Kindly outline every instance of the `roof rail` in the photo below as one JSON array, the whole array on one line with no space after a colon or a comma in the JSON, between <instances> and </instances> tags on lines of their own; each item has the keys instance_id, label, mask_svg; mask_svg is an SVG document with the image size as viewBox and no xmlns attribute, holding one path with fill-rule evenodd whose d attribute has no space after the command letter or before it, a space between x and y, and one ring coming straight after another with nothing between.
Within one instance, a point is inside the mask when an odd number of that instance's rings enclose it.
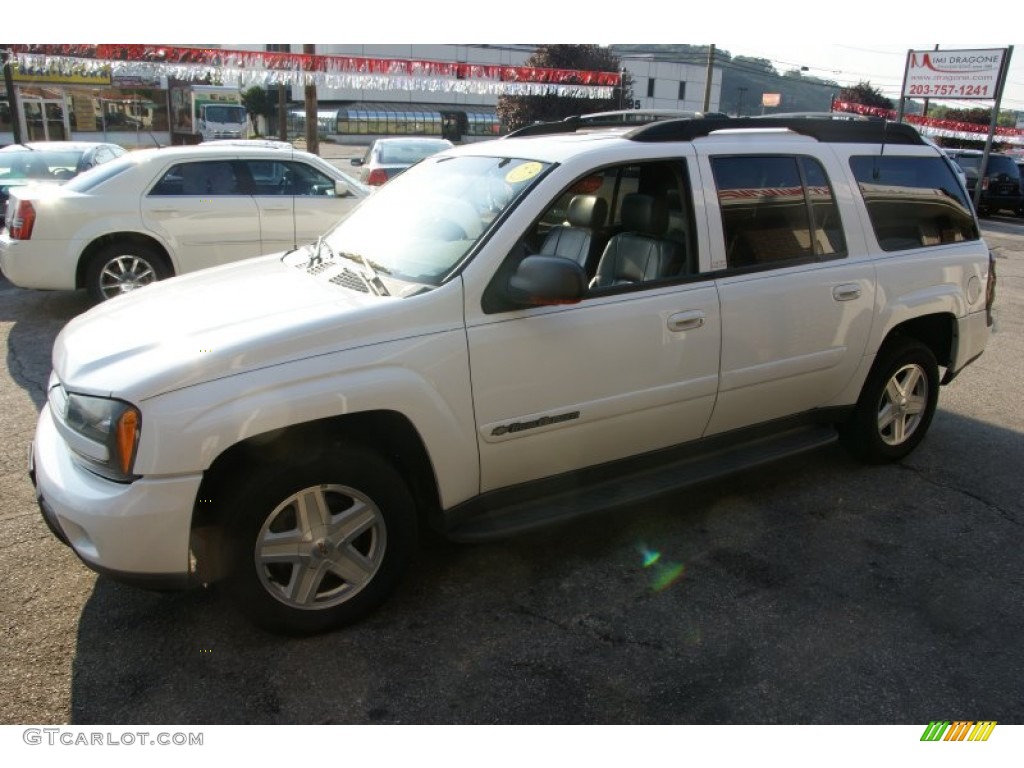
<instances>
[{"instance_id":1,"label":"roof rail","mask_svg":"<svg viewBox=\"0 0 1024 768\"><path fill-rule=\"evenodd\" d=\"M785 129L823 141L834 143L879 143L913 145L926 145L920 134L910 125L884 120L852 120L844 116L838 118L834 117L827 118L804 116L787 117L767 116L762 117L683 119L662 121L638 127L625 133L624 137L635 141L652 142L687 141L706 136L715 131L743 129ZM822 113L829 116L835 113Z\"/></svg>"},{"instance_id":2,"label":"roof rail","mask_svg":"<svg viewBox=\"0 0 1024 768\"><path fill-rule=\"evenodd\" d=\"M680 110L655 109L645 110L620 110L571 116L559 121L532 124L511 132L502 138L571 133L581 130L613 128L630 128L665 120L696 119L711 117L720 118L728 118L724 113L710 112L706 113Z\"/></svg>"}]
</instances>

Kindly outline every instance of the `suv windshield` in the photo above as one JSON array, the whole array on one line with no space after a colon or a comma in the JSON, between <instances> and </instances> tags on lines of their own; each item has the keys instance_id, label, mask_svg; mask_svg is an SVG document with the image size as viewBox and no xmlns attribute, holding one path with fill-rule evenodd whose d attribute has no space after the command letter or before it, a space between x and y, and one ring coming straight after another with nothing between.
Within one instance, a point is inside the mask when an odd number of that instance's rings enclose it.
<instances>
[{"instance_id":1,"label":"suv windshield","mask_svg":"<svg viewBox=\"0 0 1024 768\"><path fill-rule=\"evenodd\" d=\"M382 187L367 199L347 218L325 237L331 252L368 261L385 274L402 280L438 286L489 229L493 221L519 197L542 177L550 165L539 161L497 157L463 156L424 161Z\"/></svg>"}]
</instances>

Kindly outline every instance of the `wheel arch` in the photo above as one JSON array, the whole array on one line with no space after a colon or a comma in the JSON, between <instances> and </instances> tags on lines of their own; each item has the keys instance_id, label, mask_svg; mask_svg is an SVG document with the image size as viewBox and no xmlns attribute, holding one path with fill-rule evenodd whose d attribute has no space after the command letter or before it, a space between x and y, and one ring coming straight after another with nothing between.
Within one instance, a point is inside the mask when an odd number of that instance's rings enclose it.
<instances>
[{"instance_id":1,"label":"wheel arch","mask_svg":"<svg viewBox=\"0 0 1024 768\"><path fill-rule=\"evenodd\" d=\"M440 496L432 464L424 442L412 422L404 415L395 411L378 410L341 415L287 427L251 437L234 444L220 454L204 473L194 505L192 519L192 551L196 560L195 567L204 582L213 582L223 575L223 520L218 502L228 490L232 479L263 464L287 460L298 453L306 457L342 444L356 445L372 450L391 463L406 481L414 501L421 526L439 530Z\"/></svg>"},{"instance_id":2,"label":"wheel arch","mask_svg":"<svg viewBox=\"0 0 1024 768\"><path fill-rule=\"evenodd\" d=\"M135 231L120 231L101 235L90 241L82 251L77 262L75 280L76 288L81 289L86 287L86 277L89 265L94 255L105 247L118 242L125 242L145 245L154 249L158 255L162 257L171 274L178 274L175 265L169 251L159 239L146 234Z\"/></svg>"},{"instance_id":3,"label":"wheel arch","mask_svg":"<svg viewBox=\"0 0 1024 768\"><path fill-rule=\"evenodd\" d=\"M883 347L894 339L905 338L917 340L930 349L940 367L949 367L955 358L958 329L957 319L952 312L937 312L905 320L891 328L883 339L880 347Z\"/></svg>"}]
</instances>

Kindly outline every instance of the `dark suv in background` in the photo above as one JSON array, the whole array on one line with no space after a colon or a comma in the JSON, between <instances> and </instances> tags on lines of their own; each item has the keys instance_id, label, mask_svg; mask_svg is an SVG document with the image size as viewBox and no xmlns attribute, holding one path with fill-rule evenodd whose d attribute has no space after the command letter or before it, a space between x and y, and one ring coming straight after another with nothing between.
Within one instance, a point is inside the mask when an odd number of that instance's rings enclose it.
<instances>
[{"instance_id":1,"label":"dark suv in background","mask_svg":"<svg viewBox=\"0 0 1024 768\"><path fill-rule=\"evenodd\" d=\"M1021 171L1013 156L996 153L989 153L985 176L982 180L981 195L978 206L978 213L981 217L1003 209L1024 217L1024 192L1022 188ZM973 201L981 169L983 153L978 150L948 149L944 151L965 171L968 190Z\"/></svg>"}]
</instances>

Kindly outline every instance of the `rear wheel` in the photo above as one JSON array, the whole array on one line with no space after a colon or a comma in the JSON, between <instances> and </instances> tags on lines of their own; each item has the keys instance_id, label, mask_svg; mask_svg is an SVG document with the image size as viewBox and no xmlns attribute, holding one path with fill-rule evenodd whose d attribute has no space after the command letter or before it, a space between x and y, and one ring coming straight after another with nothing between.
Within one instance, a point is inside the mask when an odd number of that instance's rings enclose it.
<instances>
[{"instance_id":1,"label":"rear wheel","mask_svg":"<svg viewBox=\"0 0 1024 768\"><path fill-rule=\"evenodd\" d=\"M229 574L225 585L241 611L257 624L271 630L293 634L309 634L333 629L359 620L386 600L399 582L415 549L417 534L413 501L401 476L379 456L362 448L345 447L326 457L290 467L262 466L238 480L239 490L226 505Z\"/></svg>"},{"instance_id":2,"label":"rear wheel","mask_svg":"<svg viewBox=\"0 0 1024 768\"><path fill-rule=\"evenodd\" d=\"M865 384L851 420L840 426L840 438L845 447L862 460L877 463L899 460L907 455L921 442L931 423L937 403L939 381L937 364L931 349L916 340L896 338L882 348Z\"/></svg>"},{"instance_id":3,"label":"rear wheel","mask_svg":"<svg viewBox=\"0 0 1024 768\"><path fill-rule=\"evenodd\" d=\"M171 276L172 272L163 256L153 247L144 243L128 241L119 241L104 247L92 257L86 272L86 287L91 297L96 301L103 301Z\"/></svg>"}]
</instances>

